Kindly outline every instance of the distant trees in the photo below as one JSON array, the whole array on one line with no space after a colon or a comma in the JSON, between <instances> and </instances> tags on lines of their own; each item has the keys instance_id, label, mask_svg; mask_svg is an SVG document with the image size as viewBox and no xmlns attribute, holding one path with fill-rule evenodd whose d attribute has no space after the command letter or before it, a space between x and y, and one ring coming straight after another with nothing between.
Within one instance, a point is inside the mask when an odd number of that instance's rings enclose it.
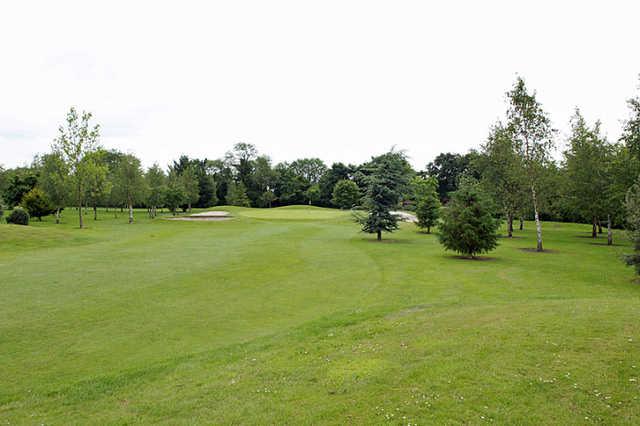
<instances>
[{"instance_id":1,"label":"distant trees","mask_svg":"<svg viewBox=\"0 0 640 426\"><path fill-rule=\"evenodd\" d=\"M635 96L637 97L630 98L627 102L630 112L629 118L624 122L623 131L620 141L624 142L630 153L638 159L640 159L640 96Z\"/></svg>"},{"instance_id":2,"label":"distant trees","mask_svg":"<svg viewBox=\"0 0 640 426\"><path fill-rule=\"evenodd\" d=\"M361 197L360 191L357 185L353 182L349 180L340 180L335 185L332 198L332 204L341 209L350 209L357 205Z\"/></svg>"},{"instance_id":3,"label":"distant trees","mask_svg":"<svg viewBox=\"0 0 640 426\"><path fill-rule=\"evenodd\" d=\"M507 234L511 239L514 228L513 224L515 216L525 210L526 186L526 177L524 172L523 161L516 151L513 140L509 132L501 123L497 123L491 130L487 142L482 146L481 155L476 158L476 165L482 172L480 181L484 192L490 195L501 208L507 223Z\"/></svg>"},{"instance_id":4,"label":"distant trees","mask_svg":"<svg viewBox=\"0 0 640 426\"><path fill-rule=\"evenodd\" d=\"M59 134L53 143L54 151L58 153L63 160L69 172L72 183L74 188L76 205L78 209L79 221L79 227L83 229L83 209L86 193L85 191L89 172L85 158L90 153L96 150L99 136L99 125L90 126L90 121L93 115L88 112L83 112L80 116L73 106L67 114L65 126L59 126Z\"/></svg>"},{"instance_id":5,"label":"distant trees","mask_svg":"<svg viewBox=\"0 0 640 426\"><path fill-rule=\"evenodd\" d=\"M564 153L564 166L567 177L567 200L577 212L592 223L592 238L598 237L597 228L600 218L611 214L607 210L607 194L608 180L606 156L608 148L604 139L600 134L600 123L596 122L592 128L589 127L577 108L571 120L571 135L568 141L568 148Z\"/></svg>"},{"instance_id":6,"label":"distant trees","mask_svg":"<svg viewBox=\"0 0 640 426\"><path fill-rule=\"evenodd\" d=\"M537 243L537 251L543 251L542 229L539 210L538 187L544 165L550 160L550 152L554 145L553 137L554 131L551 127L550 119L536 98L536 94L528 92L524 80L519 77L511 90L507 94L509 105L507 113L507 129L515 145L516 152L520 155L523 162L525 174L530 191L536 225Z\"/></svg>"},{"instance_id":7,"label":"distant trees","mask_svg":"<svg viewBox=\"0 0 640 426\"><path fill-rule=\"evenodd\" d=\"M154 165L148 169L144 177L147 190L146 204L148 208L149 215L151 218L155 218L157 214L157 207L164 205L165 194L167 190L166 177L164 172L156 162Z\"/></svg>"},{"instance_id":8,"label":"distant trees","mask_svg":"<svg viewBox=\"0 0 640 426\"><path fill-rule=\"evenodd\" d=\"M240 181L238 182L231 182L228 190L227 197L227 201L229 205L244 207L250 207L250 201L247 195L245 185Z\"/></svg>"},{"instance_id":9,"label":"distant trees","mask_svg":"<svg viewBox=\"0 0 640 426\"><path fill-rule=\"evenodd\" d=\"M397 217L390 212L398 205L401 195L408 184L411 169L403 152L392 151L374 158L365 167L367 174L367 189L363 201L363 205L367 212L365 216L356 215L356 219L362 226L363 232L375 233L379 242L382 238L382 232L392 232L398 228Z\"/></svg>"},{"instance_id":10,"label":"distant trees","mask_svg":"<svg viewBox=\"0 0 640 426\"><path fill-rule=\"evenodd\" d=\"M439 241L445 248L473 258L480 254L488 252L496 248L498 244L498 235L499 221L494 218L494 211L490 200L480 189L478 185L465 183L454 193L444 212L438 235Z\"/></svg>"},{"instance_id":11,"label":"distant trees","mask_svg":"<svg viewBox=\"0 0 640 426\"><path fill-rule=\"evenodd\" d=\"M133 223L134 219L134 211L133 209L134 203L143 201L145 197L145 183L141 166L140 160L130 154L122 156L118 169L116 177L119 190L120 201L126 204L129 214L129 224Z\"/></svg>"},{"instance_id":12,"label":"distant trees","mask_svg":"<svg viewBox=\"0 0 640 426\"><path fill-rule=\"evenodd\" d=\"M437 189L441 202L446 202L449 198L448 194L457 190L459 177L469 170L470 165L473 155L470 153L464 155L452 153L440 153L433 161L427 165L426 171L426 175L436 178L438 186Z\"/></svg>"},{"instance_id":13,"label":"distant trees","mask_svg":"<svg viewBox=\"0 0 640 426\"><path fill-rule=\"evenodd\" d=\"M112 184L108 179L108 168L103 159L104 151L100 150L89 153L85 156L86 184L86 199L88 204L92 207L94 215L94 220L97 220L97 208L99 204L104 203L111 191Z\"/></svg>"}]
</instances>

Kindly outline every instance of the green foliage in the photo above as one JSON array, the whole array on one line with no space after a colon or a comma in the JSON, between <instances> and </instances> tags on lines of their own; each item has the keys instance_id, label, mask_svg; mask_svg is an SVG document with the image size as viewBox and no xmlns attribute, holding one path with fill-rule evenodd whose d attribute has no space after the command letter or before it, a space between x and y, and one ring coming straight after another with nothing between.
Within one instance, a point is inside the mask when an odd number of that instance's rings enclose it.
<instances>
[{"instance_id":1,"label":"green foliage","mask_svg":"<svg viewBox=\"0 0 640 426\"><path fill-rule=\"evenodd\" d=\"M567 178L567 201L586 220L596 222L599 217L605 217L608 212L606 199L609 175L607 169L607 162L602 160L607 156L608 148L604 139L600 134L600 122L597 123L590 129L577 108L571 120L571 126L572 132L568 142L569 149L564 152L566 174ZM597 236L594 226L593 237Z\"/></svg>"},{"instance_id":2,"label":"green foliage","mask_svg":"<svg viewBox=\"0 0 640 426\"><path fill-rule=\"evenodd\" d=\"M624 142L631 153L640 161L640 96L637 96L628 100L627 103L630 110L628 119L624 122L622 135L620 139Z\"/></svg>"},{"instance_id":3,"label":"green foliage","mask_svg":"<svg viewBox=\"0 0 640 426\"><path fill-rule=\"evenodd\" d=\"M508 230L508 235L512 237L513 227L513 219L517 213L522 213L528 201L527 192L527 182L521 157L517 153L511 136L502 124L498 123L492 128L487 141L482 147L481 155L477 157L475 166L482 171L480 180L483 191L490 195L496 204L500 206L507 220Z\"/></svg>"},{"instance_id":4,"label":"green foliage","mask_svg":"<svg viewBox=\"0 0 640 426\"><path fill-rule=\"evenodd\" d=\"M148 169L144 177L145 179L145 184L148 190L147 192L146 205L149 207L151 216L155 218L155 212L157 208L163 205L165 197L165 193L167 189L166 176L164 172L156 162L153 166Z\"/></svg>"},{"instance_id":5,"label":"green foliage","mask_svg":"<svg viewBox=\"0 0 640 426\"><path fill-rule=\"evenodd\" d=\"M68 168L59 152L53 152L42 157L42 165L40 173L39 185L47 195L54 208L60 209L64 208L70 197L69 196L72 190L70 183Z\"/></svg>"},{"instance_id":6,"label":"green foliage","mask_svg":"<svg viewBox=\"0 0 640 426\"><path fill-rule=\"evenodd\" d=\"M332 200L334 188L338 181L343 180L348 180L352 171L350 167L346 166L342 163L334 163L321 177L319 181L320 197L319 204L327 207L332 205Z\"/></svg>"},{"instance_id":7,"label":"green foliage","mask_svg":"<svg viewBox=\"0 0 640 426\"><path fill-rule=\"evenodd\" d=\"M247 195L245 185L241 182L232 182L229 187L227 197L227 202L229 205L245 207L250 207L250 201Z\"/></svg>"},{"instance_id":8,"label":"green foliage","mask_svg":"<svg viewBox=\"0 0 640 426\"><path fill-rule=\"evenodd\" d=\"M640 275L640 175L637 181L627 192L625 205L627 216L627 227L633 246L635 252L626 256L626 260L627 264L635 266L636 272Z\"/></svg>"},{"instance_id":9,"label":"green foliage","mask_svg":"<svg viewBox=\"0 0 640 426\"><path fill-rule=\"evenodd\" d=\"M164 193L164 203L174 216L178 208L183 205L187 197L182 181L178 175L174 172L171 172L169 175L167 187Z\"/></svg>"},{"instance_id":10,"label":"green foliage","mask_svg":"<svg viewBox=\"0 0 640 426\"><path fill-rule=\"evenodd\" d=\"M320 199L320 188L318 184L312 184L305 192L305 196L308 201L309 206L310 205L319 205Z\"/></svg>"},{"instance_id":11,"label":"green foliage","mask_svg":"<svg viewBox=\"0 0 640 426\"><path fill-rule=\"evenodd\" d=\"M499 221L495 219L493 207L487 196L480 190L478 185L466 184L453 194L451 199L444 212L438 235L440 242L447 250L451 250L467 256L474 257L478 254L486 253L496 248L498 244L498 235Z\"/></svg>"},{"instance_id":12,"label":"green foliage","mask_svg":"<svg viewBox=\"0 0 640 426\"><path fill-rule=\"evenodd\" d=\"M82 213L85 199L87 181L91 172L90 162L85 161L85 157L96 150L98 146L99 131L100 129L99 125L90 126L92 114L88 112L83 112L80 116L73 106L67 114L65 126L59 126L59 136L55 139L53 147L55 151L64 162L68 170L75 194L75 200L79 215L79 226L83 229L83 217Z\"/></svg>"},{"instance_id":13,"label":"green foliage","mask_svg":"<svg viewBox=\"0 0 640 426\"><path fill-rule=\"evenodd\" d=\"M418 220L416 224L419 228L427 230L427 233L430 233L432 227L436 226L440 214L441 204L436 190L437 186L436 181L429 179L425 179L417 178L412 181L414 188L414 192L416 195L416 216Z\"/></svg>"},{"instance_id":14,"label":"green foliage","mask_svg":"<svg viewBox=\"0 0 640 426\"><path fill-rule=\"evenodd\" d=\"M181 178L183 187L185 191L186 201L188 210L192 210L191 209L192 204L197 203L199 199L199 182L196 170L193 166L188 166L182 173L180 177Z\"/></svg>"},{"instance_id":15,"label":"green foliage","mask_svg":"<svg viewBox=\"0 0 640 426\"><path fill-rule=\"evenodd\" d=\"M358 205L361 198L361 194L357 185L352 180L341 180L336 183L333 191L332 202L333 205L341 209L350 209Z\"/></svg>"},{"instance_id":16,"label":"green foliage","mask_svg":"<svg viewBox=\"0 0 640 426\"><path fill-rule=\"evenodd\" d=\"M29 225L29 218L30 220L29 214L25 209L19 206L17 206L12 209L11 213L7 216L6 220L8 224L24 225L25 226Z\"/></svg>"},{"instance_id":17,"label":"green foliage","mask_svg":"<svg viewBox=\"0 0 640 426\"><path fill-rule=\"evenodd\" d=\"M364 207L367 211L367 216L356 215L356 219L362 226L362 231L368 233L376 233L378 241L382 239L382 232L392 232L398 228L397 217L390 212L398 205L402 194L406 191L410 177L410 167L403 152L392 151L374 158L366 167L368 185L366 194L364 198Z\"/></svg>"},{"instance_id":18,"label":"green foliage","mask_svg":"<svg viewBox=\"0 0 640 426\"><path fill-rule=\"evenodd\" d=\"M38 172L32 168L21 167L4 172L5 185L3 197L10 207L19 205L24 195L36 186L38 181Z\"/></svg>"},{"instance_id":19,"label":"green foliage","mask_svg":"<svg viewBox=\"0 0 640 426\"><path fill-rule=\"evenodd\" d=\"M465 154L464 155L451 153L440 153L433 161L427 165L426 171L427 175L436 179L438 186L437 190L441 201L446 202L449 198L449 193L455 192L458 187L459 177L464 173L470 169L471 161L473 157L471 153Z\"/></svg>"},{"instance_id":20,"label":"green foliage","mask_svg":"<svg viewBox=\"0 0 640 426\"><path fill-rule=\"evenodd\" d=\"M56 209L54 208L44 191L37 187L35 187L24 196L21 202L21 206L28 212L31 217L37 217L40 222L42 217L54 213Z\"/></svg>"}]
</instances>

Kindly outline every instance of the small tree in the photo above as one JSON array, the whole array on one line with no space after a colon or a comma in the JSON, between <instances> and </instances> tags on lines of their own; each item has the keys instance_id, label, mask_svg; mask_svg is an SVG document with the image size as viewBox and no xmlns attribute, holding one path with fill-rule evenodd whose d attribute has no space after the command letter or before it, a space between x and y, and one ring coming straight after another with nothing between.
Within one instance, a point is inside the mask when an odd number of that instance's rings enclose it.
<instances>
[{"instance_id":1,"label":"small tree","mask_svg":"<svg viewBox=\"0 0 640 426\"><path fill-rule=\"evenodd\" d=\"M231 182L228 188L228 191L226 199L229 205L245 207L250 207L250 201L248 197L246 192L246 188L242 181L237 182Z\"/></svg>"},{"instance_id":2,"label":"small tree","mask_svg":"<svg viewBox=\"0 0 640 426\"><path fill-rule=\"evenodd\" d=\"M199 198L199 183L198 176L194 167L193 166L189 166L182 172L181 177L186 197L187 211L191 211L192 204L197 202Z\"/></svg>"},{"instance_id":3,"label":"small tree","mask_svg":"<svg viewBox=\"0 0 640 426\"><path fill-rule=\"evenodd\" d=\"M186 193L183 186L182 182L175 172L171 172L169 175L167 187L164 193L164 203L175 217L176 212L180 205L182 205L186 199Z\"/></svg>"},{"instance_id":4,"label":"small tree","mask_svg":"<svg viewBox=\"0 0 640 426\"><path fill-rule=\"evenodd\" d=\"M435 226L440 215L441 204L435 186L433 186L431 191L423 196L423 198L417 200L416 216L418 220L416 225L422 229L426 229L427 234L429 234L433 226Z\"/></svg>"},{"instance_id":5,"label":"small tree","mask_svg":"<svg viewBox=\"0 0 640 426\"><path fill-rule=\"evenodd\" d=\"M83 229L83 214L82 209L85 199L85 189L87 178L87 172L86 163L84 159L87 154L97 149L97 142L99 135L99 124L91 128L89 123L93 114L84 111L80 117L73 106L67 115L66 122L66 127L60 126L59 131L59 136L55 139L53 147L55 152L59 153L69 170L70 175L74 188L76 204L78 208L79 220L79 227Z\"/></svg>"},{"instance_id":6,"label":"small tree","mask_svg":"<svg viewBox=\"0 0 640 426\"><path fill-rule=\"evenodd\" d=\"M443 215L443 220L440 226L439 241L445 248L473 258L478 254L489 252L498 246L498 235L499 221L494 218L494 208L484 193L480 191L477 185L465 183L453 195Z\"/></svg>"},{"instance_id":7,"label":"small tree","mask_svg":"<svg viewBox=\"0 0 640 426\"><path fill-rule=\"evenodd\" d=\"M627 214L627 228L634 247L634 253L626 256L626 261L628 265L635 266L636 272L640 275L640 176L637 183L632 186L627 193L625 205Z\"/></svg>"},{"instance_id":8,"label":"small tree","mask_svg":"<svg viewBox=\"0 0 640 426\"><path fill-rule=\"evenodd\" d=\"M46 216L55 212L55 209L50 202L46 194L40 188L36 187L23 196L21 204L25 208L31 217L37 217L40 222L42 216Z\"/></svg>"},{"instance_id":9,"label":"small tree","mask_svg":"<svg viewBox=\"0 0 640 426\"><path fill-rule=\"evenodd\" d=\"M39 184L47 195L52 205L55 209L56 220L56 224L60 224L60 212L65 206L68 199L68 195L71 190L69 179L67 166L59 153L53 152L42 157L42 165Z\"/></svg>"},{"instance_id":10,"label":"small tree","mask_svg":"<svg viewBox=\"0 0 640 426\"><path fill-rule=\"evenodd\" d=\"M356 183L350 180L341 180L336 183L333 192L332 203L341 209L350 209L357 205L361 197L360 191Z\"/></svg>"}]
</instances>

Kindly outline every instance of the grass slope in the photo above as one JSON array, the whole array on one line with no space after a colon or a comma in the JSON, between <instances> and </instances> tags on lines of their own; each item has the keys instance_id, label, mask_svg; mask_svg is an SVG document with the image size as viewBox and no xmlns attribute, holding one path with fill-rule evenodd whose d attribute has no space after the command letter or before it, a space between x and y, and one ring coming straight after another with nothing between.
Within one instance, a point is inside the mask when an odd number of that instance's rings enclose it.
<instances>
[{"instance_id":1,"label":"grass slope","mask_svg":"<svg viewBox=\"0 0 640 426\"><path fill-rule=\"evenodd\" d=\"M306 207L255 210L228 207L235 219L216 222L181 222L146 219L140 211L133 226L126 224L126 215L103 214L84 231L76 230L73 212L66 212L65 224L56 226L50 217L27 228L0 224L0 424L136 423L291 424L397 424L458 423L567 424L604 423L637 424L640 420L640 286L618 257L629 247L593 244L586 225L545 223L545 245L555 252L534 254L520 249L535 246L532 225L511 240L501 239L501 246L484 261L462 260L442 251L434 235L420 234L408 223L380 244L358 231L346 212Z\"/></svg>"}]
</instances>

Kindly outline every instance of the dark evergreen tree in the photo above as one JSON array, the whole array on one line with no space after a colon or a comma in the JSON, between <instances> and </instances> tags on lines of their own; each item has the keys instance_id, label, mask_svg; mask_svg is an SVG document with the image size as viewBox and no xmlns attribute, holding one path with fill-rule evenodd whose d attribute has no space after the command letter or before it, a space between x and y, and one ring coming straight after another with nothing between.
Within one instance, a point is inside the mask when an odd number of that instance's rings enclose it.
<instances>
[{"instance_id":1,"label":"dark evergreen tree","mask_svg":"<svg viewBox=\"0 0 640 426\"><path fill-rule=\"evenodd\" d=\"M499 221L494 218L494 208L486 195L480 191L478 185L466 183L453 193L449 203L443 214L443 220L440 226L438 235L440 242L445 248L473 258L478 254L489 252L498 246L498 235Z\"/></svg>"},{"instance_id":2,"label":"dark evergreen tree","mask_svg":"<svg viewBox=\"0 0 640 426\"><path fill-rule=\"evenodd\" d=\"M364 199L364 206L367 211L366 216L357 215L356 220L361 223L363 232L375 233L379 242L382 238L382 232L392 232L398 228L398 218L390 212L398 206L402 194L406 189L409 181L411 169L403 152L392 151L374 158L367 165L367 190Z\"/></svg>"}]
</instances>

